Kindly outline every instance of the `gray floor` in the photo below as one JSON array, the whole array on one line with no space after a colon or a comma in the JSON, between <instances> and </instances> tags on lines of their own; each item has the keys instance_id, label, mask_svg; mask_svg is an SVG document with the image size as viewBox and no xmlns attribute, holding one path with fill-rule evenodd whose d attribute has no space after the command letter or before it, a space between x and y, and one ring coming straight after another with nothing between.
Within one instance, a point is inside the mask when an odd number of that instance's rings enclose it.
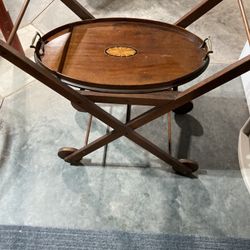
<instances>
[{"instance_id":1,"label":"gray floor","mask_svg":"<svg viewBox=\"0 0 250 250\"><path fill-rule=\"evenodd\" d=\"M250 196L244 184L239 168L237 154L237 143L239 130L249 115L240 79L235 80L222 87L211 92L195 101L195 109L187 116L173 116L173 153L180 158L190 158L199 162L200 166L197 179L189 179L175 175L171 168L124 138L109 145L106 168L101 167L103 154L103 148L88 156L91 162L84 158L85 166L73 167L56 157L57 149L63 146L81 147L88 116L75 111L67 101L31 78L1 60L1 79L4 83L0 94L5 97L0 112L0 224L12 224L69 228L121 230L143 232L161 232L177 234L192 234L204 236L228 236L250 238ZM119 1L86 1L85 3L98 15L127 14L154 17L163 20L173 20L173 16L185 12L184 1L169 1L170 8L166 8L166 2L157 1L152 4L146 1L131 1L126 5ZM244 44L244 33L239 30L237 39L241 40L235 47L233 39L225 47L225 52L221 47L215 51L214 62L203 77L217 71L226 65L217 63L223 59L224 64L237 59L240 49ZM138 130L144 135L161 147L167 149L165 116ZM45 32L54 23L49 21L57 2L55 2L35 20L36 28ZM91 140L105 133L106 126L95 119L91 135ZM121 119L125 119L124 108L120 106L103 106ZM219 21L214 13L209 18L219 31L228 27L223 20ZM205 33L218 33L213 25L204 27L201 22L198 29ZM133 115L141 113L144 109L136 106L133 110ZM236 36L227 30L224 38ZM234 8L228 17L222 16L225 20L234 14ZM230 8L233 1L225 1ZM194 1L185 1L190 7ZM142 6L144 11L136 11ZM161 11L164 5L167 12ZM13 82L7 81L10 75ZM57 21L65 20L58 17ZM220 12L227 10L220 8ZM71 18L65 15L66 20ZM173 14L164 16L169 12ZM58 9L63 8L60 4Z\"/></svg>"}]
</instances>

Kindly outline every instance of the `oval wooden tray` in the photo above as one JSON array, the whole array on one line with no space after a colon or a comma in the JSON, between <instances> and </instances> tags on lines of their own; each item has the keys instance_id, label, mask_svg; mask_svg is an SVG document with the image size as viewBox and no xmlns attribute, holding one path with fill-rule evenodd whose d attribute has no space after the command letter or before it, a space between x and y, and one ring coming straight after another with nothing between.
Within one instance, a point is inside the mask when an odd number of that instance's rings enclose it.
<instances>
[{"instance_id":1,"label":"oval wooden tray","mask_svg":"<svg viewBox=\"0 0 250 250\"><path fill-rule=\"evenodd\" d=\"M171 88L187 82L195 78L205 70L209 62L208 49L206 45L202 46L204 42L200 38L188 31L179 27L161 22L138 19L118 18L109 18L105 19L98 19L83 21L66 25L56 29L43 36L41 41L37 44L35 52L37 62L55 72L65 82L74 86L99 91L111 92L132 93L148 92ZM40 47L44 42L44 55L39 54L41 50Z\"/></svg>"}]
</instances>

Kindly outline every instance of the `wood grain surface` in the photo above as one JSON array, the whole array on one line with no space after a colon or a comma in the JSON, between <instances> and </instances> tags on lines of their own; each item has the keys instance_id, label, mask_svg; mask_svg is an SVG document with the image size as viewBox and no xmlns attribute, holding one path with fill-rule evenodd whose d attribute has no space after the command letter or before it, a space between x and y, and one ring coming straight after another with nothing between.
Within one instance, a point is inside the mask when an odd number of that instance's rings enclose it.
<instances>
[{"instance_id":1,"label":"wood grain surface","mask_svg":"<svg viewBox=\"0 0 250 250\"><path fill-rule=\"evenodd\" d=\"M207 52L207 47L201 48L203 42L200 38L189 32L176 26L163 23L136 19L99 19L73 24L71 26L72 33L67 29L60 31L60 35L55 34L46 40L45 53L41 60L44 65L54 71L58 71L68 80L80 84L97 88L116 89L149 89L161 87L169 88L186 82L196 77L206 68L208 61L206 58ZM134 49L137 52L130 56L114 56L110 55L106 52L114 48ZM59 71L59 64L63 66Z\"/></svg>"}]
</instances>

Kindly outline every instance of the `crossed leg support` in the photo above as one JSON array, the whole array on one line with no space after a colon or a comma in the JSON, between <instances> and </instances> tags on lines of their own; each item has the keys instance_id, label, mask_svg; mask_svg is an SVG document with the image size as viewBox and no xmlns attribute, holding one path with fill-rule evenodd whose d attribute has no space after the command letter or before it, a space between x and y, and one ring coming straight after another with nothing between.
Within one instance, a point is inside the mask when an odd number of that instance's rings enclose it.
<instances>
[{"instance_id":1,"label":"crossed leg support","mask_svg":"<svg viewBox=\"0 0 250 250\"><path fill-rule=\"evenodd\" d=\"M111 127L114 130L84 147L79 149L66 157L65 160L69 162L78 162L82 157L107 144L117 139L122 136L125 136L137 144L172 166L176 172L186 176L191 176L194 169L188 165L173 157L161 149L145 138L138 134L135 130L140 127L174 109L179 107L204 94L221 85L250 70L250 55L229 66L208 78L198 83L181 93L178 93L174 98L166 94L166 103L155 107L133 119L129 122L124 124L120 121L102 109L88 98L77 91L64 84L52 73L48 70L42 68L32 61L19 53L14 49L2 41L0 41L0 55L40 81L53 90L89 113L102 121Z\"/></svg>"},{"instance_id":2,"label":"crossed leg support","mask_svg":"<svg viewBox=\"0 0 250 250\"><path fill-rule=\"evenodd\" d=\"M126 137L168 164L170 164L176 172L186 176L191 176L193 171L197 170L197 164L194 162L186 161L184 162L176 159L136 132L135 129L136 129L165 114L176 108L180 107L194 99L229 81L249 70L250 70L250 55L229 66L199 83L189 88L185 91L177 94L174 100L172 100L165 104L157 106L135 118L126 124L123 124L115 118L117 127L114 130L84 147L79 149L65 157L65 161L72 163L76 163L80 161L82 157L117 139L122 136ZM172 91L173 95L176 92Z\"/></svg>"},{"instance_id":3,"label":"crossed leg support","mask_svg":"<svg viewBox=\"0 0 250 250\"><path fill-rule=\"evenodd\" d=\"M121 124L121 122L117 120L117 129L116 129L84 147L65 157L65 161L72 163L78 162L83 157L97 149L117 139L122 136L125 136L163 161L171 165L176 172L189 177L193 171L197 170L197 163L188 161L183 162L173 157L136 132L135 129L136 129L176 108L181 106L223 84L231 80L249 70L250 70L250 55L241 60L229 66L199 83L191 87L185 91L177 94L174 100L170 100L168 103L155 107L135 118L126 124Z\"/></svg>"},{"instance_id":4,"label":"crossed leg support","mask_svg":"<svg viewBox=\"0 0 250 250\"><path fill-rule=\"evenodd\" d=\"M192 172L196 171L199 165L195 162L184 160L180 161L171 156L171 155L158 147L147 139L136 132L135 129L139 128L147 123L147 121L143 122L139 127L137 125L133 129L133 125L137 118L125 124L120 125L120 120L117 124L117 128L96 140L89 144L79 149L61 148L57 154L66 161L72 164L78 164L81 159L85 156L94 151L123 136L124 136L151 153L168 164L173 166L174 170L179 173L186 176L191 176ZM151 112L147 112L147 114L143 114L147 117L151 115ZM161 113L158 117L163 115ZM167 113L168 111L164 112Z\"/></svg>"},{"instance_id":5,"label":"crossed leg support","mask_svg":"<svg viewBox=\"0 0 250 250\"><path fill-rule=\"evenodd\" d=\"M136 132L136 129L161 116L192 101L192 100L233 79L250 70L250 55L229 66L208 78L198 83L181 93L172 92L175 96L166 95L165 102L155 106L155 107L124 124L120 121L96 105L94 101L75 90L64 84L51 72L39 66L29 59L19 53L14 49L0 40L0 55L44 84L76 105L110 126L113 130L105 135L82 148L76 150L64 156L64 160L72 163L79 162L81 158L103 146L117 139L123 135L153 154L165 162L171 165L176 172L186 176L192 176L192 172L196 170L197 166L193 162L187 161L183 161L176 159ZM223 0L203 0L203 2L174 24L182 27L186 27L192 23ZM77 0L67 1L62 1L81 18L95 18L83 8L79 9Z\"/></svg>"}]
</instances>

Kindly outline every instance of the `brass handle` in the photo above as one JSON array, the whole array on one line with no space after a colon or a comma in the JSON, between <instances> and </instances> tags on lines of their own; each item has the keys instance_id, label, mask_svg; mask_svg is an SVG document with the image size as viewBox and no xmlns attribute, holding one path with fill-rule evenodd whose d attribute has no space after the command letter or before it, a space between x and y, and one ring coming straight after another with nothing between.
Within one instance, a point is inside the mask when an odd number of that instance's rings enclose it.
<instances>
[{"instance_id":1,"label":"brass handle","mask_svg":"<svg viewBox=\"0 0 250 250\"><path fill-rule=\"evenodd\" d=\"M32 42L30 46L30 48L34 48L35 50L36 46L34 45L37 38L38 36L40 41L42 38L41 36L37 31L34 37L33 36Z\"/></svg>"},{"instance_id":2,"label":"brass handle","mask_svg":"<svg viewBox=\"0 0 250 250\"><path fill-rule=\"evenodd\" d=\"M201 47L203 50L206 46L208 50L206 56L204 57L204 61L208 56L210 56L208 55L213 53L212 46L212 42L210 37L209 37L205 39L202 44Z\"/></svg>"},{"instance_id":3,"label":"brass handle","mask_svg":"<svg viewBox=\"0 0 250 250\"><path fill-rule=\"evenodd\" d=\"M30 48L34 48L38 53L39 56L43 56L44 54L44 41L43 41L41 36L37 31L34 37L33 36L32 42L30 46ZM40 45L39 50L37 44L40 43ZM37 37L38 38L40 39L37 40ZM36 42L36 44L34 43ZM38 40L36 41L38 42L35 41Z\"/></svg>"}]
</instances>

